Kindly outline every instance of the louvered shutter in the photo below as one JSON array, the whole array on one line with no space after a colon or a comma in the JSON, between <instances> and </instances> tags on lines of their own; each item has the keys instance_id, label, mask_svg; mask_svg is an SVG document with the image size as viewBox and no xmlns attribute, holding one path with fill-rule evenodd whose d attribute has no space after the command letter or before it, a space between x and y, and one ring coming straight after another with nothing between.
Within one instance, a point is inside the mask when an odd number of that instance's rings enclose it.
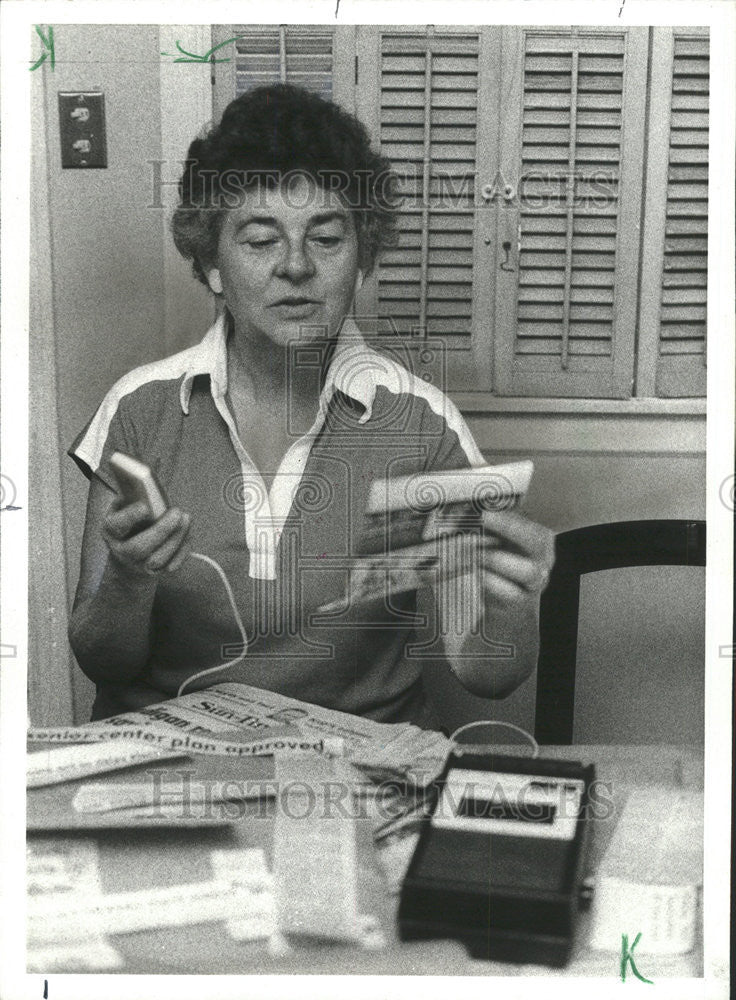
<instances>
[{"instance_id":1,"label":"louvered shutter","mask_svg":"<svg viewBox=\"0 0 736 1000\"><path fill-rule=\"evenodd\" d=\"M517 197L507 203L502 224L504 257L497 286L498 388L502 394L517 395L626 398L631 394L633 377L646 63L646 30L570 31L526 29L509 37L505 47L503 92L520 107L518 123L511 121L505 129L501 169L506 181L518 186Z\"/></svg>"},{"instance_id":2,"label":"louvered shutter","mask_svg":"<svg viewBox=\"0 0 736 1000\"><path fill-rule=\"evenodd\" d=\"M655 29L655 54L652 71L652 128L649 139L640 337L638 393L663 397L706 395L707 232L708 187L709 40L706 29Z\"/></svg>"},{"instance_id":3,"label":"louvered shutter","mask_svg":"<svg viewBox=\"0 0 736 1000\"><path fill-rule=\"evenodd\" d=\"M334 99L351 109L352 95L346 92L347 75L343 63L346 49L353 48L350 63L354 58L354 28L317 25L219 25L212 28L213 45L225 43L214 55L221 60L213 65L215 82L214 99L214 112L217 119L232 99L256 87L282 81L300 85L328 99Z\"/></svg>"},{"instance_id":4,"label":"louvered shutter","mask_svg":"<svg viewBox=\"0 0 736 1000\"><path fill-rule=\"evenodd\" d=\"M658 396L704 395L706 387L705 361L707 284L709 44L708 38L676 34L674 41L667 196L661 306L661 320L656 391Z\"/></svg>"},{"instance_id":5,"label":"louvered shutter","mask_svg":"<svg viewBox=\"0 0 736 1000\"><path fill-rule=\"evenodd\" d=\"M382 38L380 92L380 148L403 177L402 192L406 200L400 211L400 244L396 251L383 257L378 272L378 312L394 317L399 333L408 335L413 328L422 328L429 336L439 334L470 338L472 319L474 202L479 41L477 35L458 36L418 34L409 36L385 33ZM449 211L442 202L454 202Z\"/></svg>"},{"instance_id":6,"label":"louvered shutter","mask_svg":"<svg viewBox=\"0 0 736 1000\"><path fill-rule=\"evenodd\" d=\"M235 96L261 85L279 82L293 83L315 92L330 100L332 94L333 28L307 25L265 26L253 27L235 25L232 33L240 36L235 43L236 67Z\"/></svg>"},{"instance_id":7,"label":"louvered shutter","mask_svg":"<svg viewBox=\"0 0 736 1000\"><path fill-rule=\"evenodd\" d=\"M390 320L399 336L440 341L447 350L447 386L462 388L481 384L484 359L490 364L489 340L490 284L481 280L484 267L487 276L492 249L477 222L481 168L491 170L491 163L480 163L483 151L489 154L489 131L495 120L495 108L489 105L489 53L484 50L484 31L463 26L463 30L439 27L416 29L361 29L362 51L357 97L359 115L367 124L377 145L399 175L401 202L398 212L399 246L382 255L372 280L370 308ZM484 387L489 388L489 368Z\"/></svg>"}]
</instances>

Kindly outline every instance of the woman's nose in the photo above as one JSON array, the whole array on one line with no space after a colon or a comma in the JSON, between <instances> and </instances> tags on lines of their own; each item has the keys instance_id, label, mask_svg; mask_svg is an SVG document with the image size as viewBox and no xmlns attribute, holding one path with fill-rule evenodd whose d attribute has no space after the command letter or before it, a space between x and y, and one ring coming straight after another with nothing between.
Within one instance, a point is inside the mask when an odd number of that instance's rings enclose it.
<instances>
[{"instance_id":1,"label":"woman's nose","mask_svg":"<svg viewBox=\"0 0 736 1000\"><path fill-rule=\"evenodd\" d=\"M304 246L299 241L287 245L285 252L278 265L278 273L279 277L285 277L294 282L302 281L314 274L314 264Z\"/></svg>"}]
</instances>

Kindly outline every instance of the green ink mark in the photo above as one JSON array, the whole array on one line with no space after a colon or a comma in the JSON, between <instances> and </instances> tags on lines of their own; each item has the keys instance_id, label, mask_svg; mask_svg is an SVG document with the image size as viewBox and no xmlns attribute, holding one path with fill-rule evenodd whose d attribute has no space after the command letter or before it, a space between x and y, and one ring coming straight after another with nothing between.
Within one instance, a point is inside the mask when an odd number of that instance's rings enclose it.
<instances>
[{"instance_id":1,"label":"green ink mark","mask_svg":"<svg viewBox=\"0 0 736 1000\"><path fill-rule=\"evenodd\" d=\"M622 934L621 956L620 969L620 977L622 982L626 981L627 964L630 964L632 971L637 978L644 983L653 984L653 982L640 974L635 963L633 952L642 935L640 931L629 948L628 934Z\"/></svg>"},{"instance_id":2,"label":"green ink mark","mask_svg":"<svg viewBox=\"0 0 736 1000\"><path fill-rule=\"evenodd\" d=\"M48 29L48 37L46 37L40 27L36 24L35 29L37 34L41 40L46 50L42 54L38 60L30 67L30 72L35 70L50 57L50 65L52 72L55 67L54 28L51 25Z\"/></svg>"},{"instance_id":3,"label":"green ink mark","mask_svg":"<svg viewBox=\"0 0 736 1000\"><path fill-rule=\"evenodd\" d=\"M225 46L237 41L241 36L235 36L220 43L209 50L203 55L198 55L183 49L179 41L176 42L176 48L185 58L174 58L175 63L196 63L219 62L229 62L231 58L214 58L214 53ZM161 55L173 58L173 54L161 52Z\"/></svg>"}]
</instances>

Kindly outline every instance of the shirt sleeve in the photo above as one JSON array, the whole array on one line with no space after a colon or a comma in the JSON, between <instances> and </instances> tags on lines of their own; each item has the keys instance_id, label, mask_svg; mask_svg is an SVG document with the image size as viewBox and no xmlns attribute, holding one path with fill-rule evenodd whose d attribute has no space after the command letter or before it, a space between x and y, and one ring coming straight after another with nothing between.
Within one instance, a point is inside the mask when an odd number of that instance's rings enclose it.
<instances>
[{"instance_id":1,"label":"shirt sleeve","mask_svg":"<svg viewBox=\"0 0 736 1000\"><path fill-rule=\"evenodd\" d=\"M126 411L125 397L121 398L111 390L93 416L76 437L67 452L88 479L97 478L113 491L117 489L116 480L109 466L109 458L114 452L119 451L138 458L138 444L133 423Z\"/></svg>"},{"instance_id":2,"label":"shirt sleeve","mask_svg":"<svg viewBox=\"0 0 736 1000\"><path fill-rule=\"evenodd\" d=\"M488 464L459 410L448 397L444 397L441 419L435 444L430 453L425 471L440 471L480 467Z\"/></svg>"}]
</instances>

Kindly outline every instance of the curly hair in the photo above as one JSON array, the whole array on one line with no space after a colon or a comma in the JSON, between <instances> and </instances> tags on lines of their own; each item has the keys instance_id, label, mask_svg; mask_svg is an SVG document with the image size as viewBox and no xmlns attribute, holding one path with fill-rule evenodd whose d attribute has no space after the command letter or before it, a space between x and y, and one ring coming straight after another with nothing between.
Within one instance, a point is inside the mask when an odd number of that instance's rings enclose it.
<instances>
[{"instance_id":1,"label":"curly hair","mask_svg":"<svg viewBox=\"0 0 736 1000\"><path fill-rule=\"evenodd\" d=\"M171 222L175 245L184 258L191 260L195 277L207 285L204 267L215 261L224 211L237 205L239 193L258 184L276 187L287 174L306 173L324 189L339 191L352 211L357 233L360 267L367 273L373 268L380 250L396 244L397 179L388 160L373 151L364 125L337 105L303 88L287 84L261 86L238 97L227 106L220 122L190 144L184 171L179 182L179 203Z\"/></svg>"}]
</instances>

